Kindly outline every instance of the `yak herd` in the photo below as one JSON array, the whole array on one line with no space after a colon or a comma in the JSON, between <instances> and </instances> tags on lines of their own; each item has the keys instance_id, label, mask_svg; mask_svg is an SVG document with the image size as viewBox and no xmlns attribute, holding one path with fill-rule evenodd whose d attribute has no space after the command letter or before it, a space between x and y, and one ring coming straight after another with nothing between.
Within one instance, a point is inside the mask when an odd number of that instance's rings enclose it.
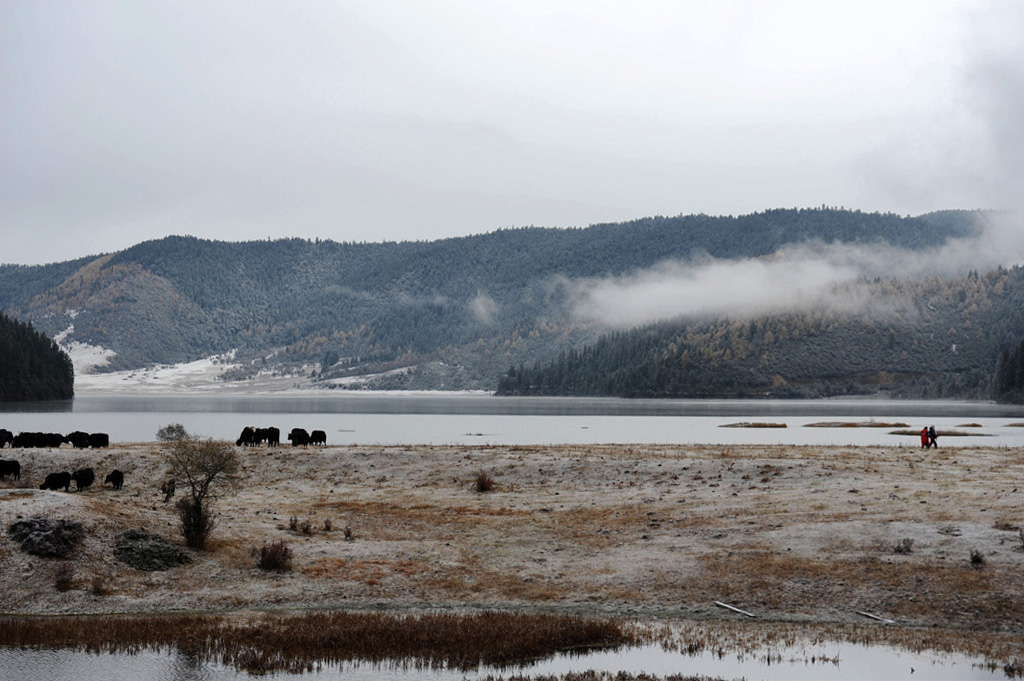
<instances>
[{"instance_id":1,"label":"yak herd","mask_svg":"<svg viewBox=\"0 0 1024 681\"><path fill-rule=\"evenodd\" d=\"M105 433L88 433L77 431L64 435L57 433L22 432L17 435L6 429L0 429L0 450L8 446L15 448L57 448L66 443L77 449L96 448L105 448L109 446L109 436ZM92 485L96 478L94 470L89 467L68 472L49 473L40 486L39 490L70 491L71 482L75 483L76 491L81 491ZM236 446L258 446L264 443L271 447L280 445L280 430L275 427L260 428L254 427L245 427L236 442ZM301 428L293 428L286 437L293 446L326 445L327 440L325 430L307 431ZM21 466L18 460L0 460L0 482L9 476L16 481L21 478ZM115 490L120 490L124 482L124 473L119 470L114 470L105 477L104 484L111 484Z\"/></svg>"},{"instance_id":2,"label":"yak herd","mask_svg":"<svg viewBox=\"0 0 1024 681\"><path fill-rule=\"evenodd\" d=\"M271 447L280 445L280 430L275 427L262 428L247 426L242 431L236 442L236 446L259 446L265 443ZM309 432L301 428L293 428L286 437L293 446L326 445L327 441L325 430L315 430Z\"/></svg>"},{"instance_id":3,"label":"yak herd","mask_svg":"<svg viewBox=\"0 0 1024 681\"><path fill-rule=\"evenodd\" d=\"M77 431L64 435L57 433L23 432L16 435L5 429L0 429L0 449L9 445L12 449L25 448L58 448L66 442L76 449L97 448L105 448L109 446L109 436L105 433L88 433ZM77 492L92 486L96 478L95 473L91 466L69 472L49 473L38 489L45 490L59 490L70 491L71 482L75 483ZM0 482L10 476L14 480L21 480L21 466L19 460L0 460ZM111 484L114 489L119 490L123 486L124 474L119 470L114 470L106 476L104 484Z\"/></svg>"}]
</instances>

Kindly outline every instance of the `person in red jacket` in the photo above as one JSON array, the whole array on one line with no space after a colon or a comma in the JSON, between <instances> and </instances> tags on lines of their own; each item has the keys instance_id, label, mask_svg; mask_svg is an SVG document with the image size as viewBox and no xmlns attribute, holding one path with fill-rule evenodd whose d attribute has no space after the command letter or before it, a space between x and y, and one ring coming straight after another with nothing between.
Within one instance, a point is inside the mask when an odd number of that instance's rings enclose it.
<instances>
[{"instance_id":1,"label":"person in red jacket","mask_svg":"<svg viewBox=\"0 0 1024 681\"><path fill-rule=\"evenodd\" d=\"M927 427L923 427L920 433L921 435L921 448L929 448L929 432Z\"/></svg>"}]
</instances>

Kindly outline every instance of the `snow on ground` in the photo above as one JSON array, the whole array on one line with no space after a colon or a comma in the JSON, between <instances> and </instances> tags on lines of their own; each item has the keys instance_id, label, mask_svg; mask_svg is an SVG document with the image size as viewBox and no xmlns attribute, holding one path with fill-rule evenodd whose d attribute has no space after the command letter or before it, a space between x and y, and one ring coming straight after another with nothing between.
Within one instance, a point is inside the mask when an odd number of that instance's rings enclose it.
<instances>
[{"instance_id":1,"label":"snow on ground","mask_svg":"<svg viewBox=\"0 0 1024 681\"><path fill-rule=\"evenodd\" d=\"M112 358L116 355L115 351L99 346L92 345L73 340L68 340L68 336L74 332L74 325L70 325L66 330L54 336L54 340L69 356L72 361L76 377L88 373L97 367L106 366Z\"/></svg>"},{"instance_id":2,"label":"snow on ground","mask_svg":"<svg viewBox=\"0 0 1024 681\"><path fill-rule=\"evenodd\" d=\"M249 394L272 393L311 388L308 379L309 372L285 375L259 374L255 378L242 381L223 381L220 377L235 365L220 355L190 362L171 365L159 365L137 370L103 373L89 373L76 375L75 384L76 395L119 393L238 393Z\"/></svg>"}]
</instances>

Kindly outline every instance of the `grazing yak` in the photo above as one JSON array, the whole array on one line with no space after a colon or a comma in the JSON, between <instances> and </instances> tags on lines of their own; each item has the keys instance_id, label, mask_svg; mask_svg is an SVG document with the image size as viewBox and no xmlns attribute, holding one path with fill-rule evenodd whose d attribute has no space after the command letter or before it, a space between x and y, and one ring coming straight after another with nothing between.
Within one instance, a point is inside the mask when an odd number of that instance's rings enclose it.
<instances>
[{"instance_id":1,"label":"grazing yak","mask_svg":"<svg viewBox=\"0 0 1024 681\"><path fill-rule=\"evenodd\" d=\"M89 434L82 431L76 431L69 433L64 437L63 441L72 445L76 449L85 449L89 447Z\"/></svg>"},{"instance_id":2,"label":"grazing yak","mask_svg":"<svg viewBox=\"0 0 1024 681\"><path fill-rule=\"evenodd\" d=\"M236 446L254 446L258 444L256 430L254 427L246 426L243 429L239 437L236 441Z\"/></svg>"},{"instance_id":3,"label":"grazing yak","mask_svg":"<svg viewBox=\"0 0 1024 681\"><path fill-rule=\"evenodd\" d=\"M280 431L277 427L261 428L247 426L242 431L239 437L236 441L236 446L259 446L265 442L270 446L278 446L280 443Z\"/></svg>"},{"instance_id":4,"label":"grazing yak","mask_svg":"<svg viewBox=\"0 0 1024 681\"><path fill-rule=\"evenodd\" d=\"M115 491L122 489L124 478L123 472L119 470L114 470L105 477L104 485L110 483Z\"/></svg>"},{"instance_id":5,"label":"grazing yak","mask_svg":"<svg viewBox=\"0 0 1024 681\"><path fill-rule=\"evenodd\" d=\"M62 472L58 473L51 473L46 476L45 480L40 486L39 490L51 490L56 491L63 487L65 492L69 491L71 480L71 473L67 472Z\"/></svg>"},{"instance_id":6,"label":"grazing yak","mask_svg":"<svg viewBox=\"0 0 1024 681\"><path fill-rule=\"evenodd\" d=\"M305 429L299 428L293 428L287 437L293 447L298 446L308 446L310 443L310 438L309 434Z\"/></svg>"},{"instance_id":7,"label":"grazing yak","mask_svg":"<svg viewBox=\"0 0 1024 681\"><path fill-rule=\"evenodd\" d=\"M75 481L76 487L76 491L80 491L92 485L95 479L94 470L90 467L82 469L76 470L71 473L71 478Z\"/></svg>"},{"instance_id":8,"label":"grazing yak","mask_svg":"<svg viewBox=\"0 0 1024 681\"><path fill-rule=\"evenodd\" d=\"M325 431L321 430L313 430L310 435L310 444L315 445L326 445L327 439Z\"/></svg>"},{"instance_id":9,"label":"grazing yak","mask_svg":"<svg viewBox=\"0 0 1024 681\"><path fill-rule=\"evenodd\" d=\"M91 433L88 437L88 443L90 448L105 448L109 447L109 435L106 433Z\"/></svg>"},{"instance_id":10,"label":"grazing yak","mask_svg":"<svg viewBox=\"0 0 1024 681\"><path fill-rule=\"evenodd\" d=\"M0 481L4 480L7 475L11 475L13 480L20 480L20 462L16 460L0 460Z\"/></svg>"},{"instance_id":11,"label":"grazing yak","mask_svg":"<svg viewBox=\"0 0 1024 681\"><path fill-rule=\"evenodd\" d=\"M22 432L14 436L11 444L12 448L59 448L64 441L64 437L58 433Z\"/></svg>"},{"instance_id":12,"label":"grazing yak","mask_svg":"<svg viewBox=\"0 0 1024 681\"><path fill-rule=\"evenodd\" d=\"M4 429L0 429L0 450L9 444L13 443L14 436L12 432L8 430Z\"/></svg>"},{"instance_id":13,"label":"grazing yak","mask_svg":"<svg viewBox=\"0 0 1024 681\"><path fill-rule=\"evenodd\" d=\"M164 502L167 502L174 496L176 484L174 479L167 479L162 484L159 491L164 494Z\"/></svg>"}]
</instances>

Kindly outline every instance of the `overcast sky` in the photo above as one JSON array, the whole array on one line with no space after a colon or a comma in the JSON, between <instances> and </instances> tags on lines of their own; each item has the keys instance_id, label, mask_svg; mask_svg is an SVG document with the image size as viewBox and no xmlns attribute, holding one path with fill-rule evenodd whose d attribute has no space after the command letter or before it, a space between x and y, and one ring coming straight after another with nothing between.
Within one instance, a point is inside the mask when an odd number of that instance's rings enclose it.
<instances>
[{"instance_id":1,"label":"overcast sky","mask_svg":"<svg viewBox=\"0 0 1024 681\"><path fill-rule=\"evenodd\" d=\"M435 239L527 225L569 227L662 214L740 214L776 207L836 206L912 214L947 208L1009 207L1024 191L1024 15L1024 3L939 0L608 1L504 0L102 1L3 0L0 4L0 262L35 264L112 251L173 233L233 241L291 236L356 241Z\"/></svg>"}]
</instances>

